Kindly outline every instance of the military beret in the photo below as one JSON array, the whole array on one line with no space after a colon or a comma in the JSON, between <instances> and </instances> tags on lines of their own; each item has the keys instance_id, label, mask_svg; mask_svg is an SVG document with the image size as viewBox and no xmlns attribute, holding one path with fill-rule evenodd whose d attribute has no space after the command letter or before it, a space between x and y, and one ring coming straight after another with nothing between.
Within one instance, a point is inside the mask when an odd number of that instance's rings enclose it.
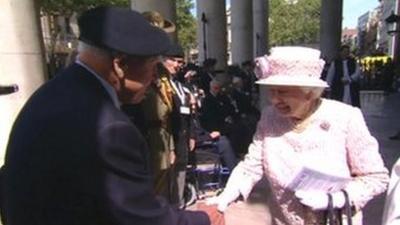
<instances>
[{"instance_id":1,"label":"military beret","mask_svg":"<svg viewBox=\"0 0 400 225\"><path fill-rule=\"evenodd\" d=\"M170 40L167 34L161 29L151 25L141 14L128 8L108 7L97 7L84 12L78 19L78 24L80 31L80 35L79 39L84 42L95 46L117 51L131 55L146 56L150 56L159 55L167 51L170 47Z\"/></svg>"},{"instance_id":2,"label":"military beret","mask_svg":"<svg viewBox=\"0 0 400 225\"><path fill-rule=\"evenodd\" d=\"M164 18L159 12L155 11L146 11L141 14L149 21L149 23L164 30L165 32L170 33L174 32L176 29L176 27L174 23L173 23L169 20Z\"/></svg>"}]
</instances>

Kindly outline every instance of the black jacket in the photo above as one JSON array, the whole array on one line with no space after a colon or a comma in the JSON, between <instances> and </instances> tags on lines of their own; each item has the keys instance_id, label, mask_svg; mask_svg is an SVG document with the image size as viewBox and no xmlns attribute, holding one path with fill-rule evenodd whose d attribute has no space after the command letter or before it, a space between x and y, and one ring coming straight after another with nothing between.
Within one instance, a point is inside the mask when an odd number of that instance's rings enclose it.
<instances>
[{"instance_id":1,"label":"black jacket","mask_svg":"<svg viewBox=\"0 0 400 225\"><path fill-rule=\"evenodd\" d=\"M200 112L201 116L200 117L201 126L205 129L210 132L215 131L219 131L222 135L226 135L230 132L233 120L236 116L237 112L236 113L235 108L231 103L227 96L223 95L219 95L215 96L210 93L208 93L203 101L203 105Z\"/></svg>"},{"instance_id":2,"label":"black jacket","mask_svg":"<svg viewBox=\"0 0 400 225\"><path fill-rule=\"evenodd\" d=\"M143 137L127 116L114 105L106 91L97 78L81 66L75 64L36 91L23 108L14 124L7 149L4 168L3 199L3 213L8 225L103 225L112 225L201 224L209 224L209 220L204 213L180 211L173 209L162 200L158 199L152 194L153 182L148 159L149 151Z\"/></svg>"},{"instance_id":3,"label":"black jacket","mask_svg":"<svg viewBox=\"0 0 400 225\"><path fill-rule=\"evenodd\" d=\"M344 86L341 80L342 79L344 74L343 67L343 60L339 59L334 61L335 71L335 72L331 87L331 98L340 101L342 101L343 96L344 92ZM356 81L350 83L350 93L353 107L354 106L360 107L359 83ZM351 75L355 72L356 68L356 60L353 58L348 58L347 61L348 74Z\"/></svg>"},{"instance_id":4,"label":"black jacket","mask_svg":"<svg viewBox=\"0 0 400 225\"><path fill-rule=\"evenodd\" d=\"M183 91L184 85L178 81L171 81L169 82L175 82L175 86L179 90L174 90L180 92L180 94L184 96L184 103L179 97L177 92L173 96L173 111L171 116L172 124L172 131L174 139L175 146L176 160L176 167L180 170L185 170L188 162L189 142L189 138L191 137L192 125L189 102L189 98L188 94ZM181 108L182 106L189 110L189 114L182 113Z\"/></svg>"}]
</instances>

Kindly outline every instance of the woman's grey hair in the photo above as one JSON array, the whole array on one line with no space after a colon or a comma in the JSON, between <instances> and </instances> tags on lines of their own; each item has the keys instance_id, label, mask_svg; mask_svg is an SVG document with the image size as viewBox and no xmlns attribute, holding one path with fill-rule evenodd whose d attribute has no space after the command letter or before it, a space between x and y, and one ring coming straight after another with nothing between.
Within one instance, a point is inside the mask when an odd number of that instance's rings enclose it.
<instances>
[{"instance_id":1,"label":"woman's grey hair","mask_svg":"<svg viewBox=\"0 0 400 225\"><path fill-rule=\"evenodd\" d=\"M305 93L310 93L312 94L312 98L317 99L321 97L324 91L324 88L322 87L301 87L301 90Z\"/></svg>"}]
</instances>

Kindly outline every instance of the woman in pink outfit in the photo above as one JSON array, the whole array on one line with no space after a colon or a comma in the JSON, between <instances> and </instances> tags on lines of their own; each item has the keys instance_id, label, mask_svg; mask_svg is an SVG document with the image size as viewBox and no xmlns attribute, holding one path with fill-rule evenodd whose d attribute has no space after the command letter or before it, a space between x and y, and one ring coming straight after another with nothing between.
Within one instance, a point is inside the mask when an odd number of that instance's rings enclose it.
<instances>
[{"instance_id":1,"label":"woman in pink outfit","mask_svg":"<svg viewBox=\"0 0 400 225\"><path fill-rule=\"evenodd\" d=\"M346 202L342 191L333 189L329 191L320 190L294 189L289 187L295 176L302 168L306 167L324 174L349 179L342 185L349 195L350 203L356 211L360 210L369 200L386 190L388 182L388 171L384 166L383 162L378 150L378 144L375 138L369 132L360 109L335 101L321 98L321 94L327 86L325 82L319 79L323 66L323 61L319 59L320 51L302 47L277 47L272 49L271 54L256 59L256 72L261 79L256 83L267 86L269 99L271 104L263 112L248 152L243 161L239 163L233 171L225 189L220 195L209 202L218 204L219 211L224 211L229 204L241 196L246 199L249 195L253 187L263 176L267 177L271 186L272 196L270 207L273 224L282 225L323 224L323 216L328 204L328 191L332 197L334 208L342 208Z\"/></svg>"}]
</instances>

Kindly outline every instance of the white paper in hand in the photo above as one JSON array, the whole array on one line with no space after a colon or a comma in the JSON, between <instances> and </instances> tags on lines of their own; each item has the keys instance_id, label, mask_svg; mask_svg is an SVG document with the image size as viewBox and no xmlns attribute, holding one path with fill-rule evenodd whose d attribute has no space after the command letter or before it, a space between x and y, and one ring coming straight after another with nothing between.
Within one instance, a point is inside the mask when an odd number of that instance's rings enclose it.
<instances>
[{"instance_id":1,"label":"white paper in hand","mask_svg":"<svg viewBox=\"0 0 400 225\"><path fill-rule=\"evenodd\" d=\"M348 177L341 177L321 172L307 167L303 167L294 177L289 184L285 187L295 192L300 190L307 191L321 191L326 193L331 192L335 192L339 191L345 187L347 183L352 179Z\"/></svg>"}]
</instances>

